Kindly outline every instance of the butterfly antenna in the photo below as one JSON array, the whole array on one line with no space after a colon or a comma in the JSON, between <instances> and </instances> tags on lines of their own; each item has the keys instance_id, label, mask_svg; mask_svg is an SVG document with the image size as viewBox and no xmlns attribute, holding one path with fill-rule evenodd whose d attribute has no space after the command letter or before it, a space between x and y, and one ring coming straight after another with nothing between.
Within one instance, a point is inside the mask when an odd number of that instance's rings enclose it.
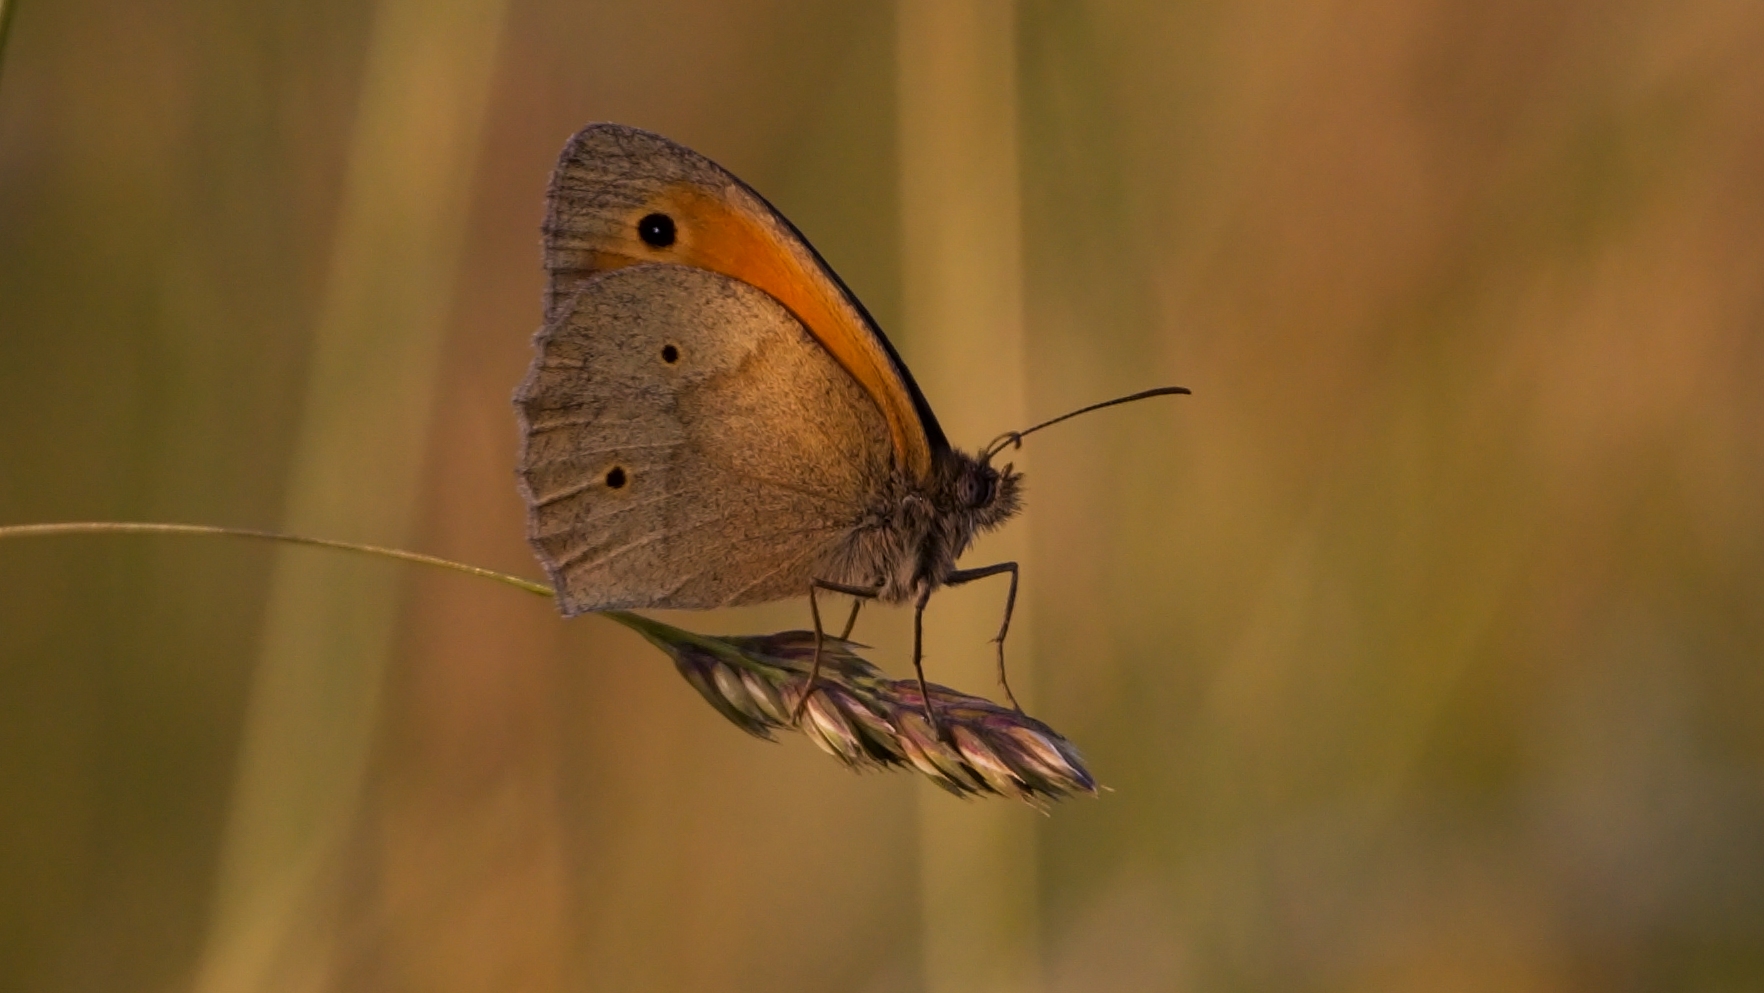
<instances>
[{"instance_id":1,"label":"butterfly antenna","mask_svg":"<svg viewBox=\"0 0 1764 993\"><path fill-rule=\"evenodd\" d=\"M986 447L981 462L987 462L1006 447L1020 447L1022 438L1034 432L1080 415L1105 408L1162 395L1186 395L1192 393L1187 387L1169 386L1150 389L1086 406L1035 425L1024 430L1007 432L997 437Z\"/></svg>"}]
</instances>

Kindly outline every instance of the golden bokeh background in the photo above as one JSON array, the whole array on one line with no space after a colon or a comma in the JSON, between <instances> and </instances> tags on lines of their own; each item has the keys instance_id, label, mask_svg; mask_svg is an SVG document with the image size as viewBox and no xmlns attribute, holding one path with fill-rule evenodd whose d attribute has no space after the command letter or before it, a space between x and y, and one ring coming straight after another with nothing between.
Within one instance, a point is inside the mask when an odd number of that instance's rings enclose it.
<instances>
[{"instance_id":1,"label":"golden bokeh background","mask_svg":"<svg viewBox=\"0 0 1764 993\"><path fill-rule=\"evenodd\" d=\"M0 524L94 518L270 527L406 547L533 576L514 479L513 392L539 318L538 222L546 175L569 133L595 119L656 129L721 161L790 215L887 327L960 445L1111 394L1175 381L1196 395L1098 414L1035 437L1027 447L1031 511L977 554L1023 557L1025 622L1013 659L1037 713L1077 742L1110 792L1050 812L951 799L906 775L852 777L797 738L769 747L730 728L635 635L486 582L321 552L189 538L56 538L0 542L0 988L37 991L672 990L1743 990L1764 987L1764 69L1764 7L1732 0L1428 0L1362 5L1297 0L745 2L18 0L0 71ZM932 676L989 692L987 630L1002 591L979 587L933 601ZM715 633L805 626L800 603L668 620ZM872 611L858 631L884 667L903 673L905 612Z\"/></svg>"}]
</instances>

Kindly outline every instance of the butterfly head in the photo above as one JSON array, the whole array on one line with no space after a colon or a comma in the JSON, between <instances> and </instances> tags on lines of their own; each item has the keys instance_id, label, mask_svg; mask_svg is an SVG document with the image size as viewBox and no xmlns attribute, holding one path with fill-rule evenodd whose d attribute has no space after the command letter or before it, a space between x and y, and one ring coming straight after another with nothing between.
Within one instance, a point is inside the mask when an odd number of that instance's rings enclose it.
<instances>
[{"instance_id":1,"label":"butterfly head","mask_svg":"<svg viewBox=\"0 0 1764 993\"><path fill-rule=\"evenodd\" d=\"M1001 468L992 467L989 453L976 458L963 453L954 453L958 456L951 492L954 509L966 518L975 532L988 530L1001 524L1021 509L1021 476L1009 462Z\"/></svg>"}]
</instances>

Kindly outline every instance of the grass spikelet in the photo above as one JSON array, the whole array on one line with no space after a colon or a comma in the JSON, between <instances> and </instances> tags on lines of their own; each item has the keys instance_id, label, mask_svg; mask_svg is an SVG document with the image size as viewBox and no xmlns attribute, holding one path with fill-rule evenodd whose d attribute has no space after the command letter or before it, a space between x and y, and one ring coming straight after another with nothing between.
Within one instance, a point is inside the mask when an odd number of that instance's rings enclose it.
<instances>
[{"instance_id":1,"label":"grass spikelet","mask_svg":"<svg viewBox=\"0 0 1764 993\"><path fill-rule=\"evenodd\" d=\"M799 730L841 763L852 769L902 768L915 770L943 789L960 796L996 795L1012 797L1039 807L1075 794L1095 795L1097 786L1072 744L1047 725L1013 709L939 685L929 687L942 732L940 737L925 718L918 681L891 679L855 652L856 645L833 637L825 638L820 674L798 727L789 718L806 687L815 647L812 631L789 631L767 636L711 637L690 632L632 613L610 612L604 616L637 631L671 657L680 673L719 712L746 732L770 739L777 730Z\"/></svg>"}]
</instances>

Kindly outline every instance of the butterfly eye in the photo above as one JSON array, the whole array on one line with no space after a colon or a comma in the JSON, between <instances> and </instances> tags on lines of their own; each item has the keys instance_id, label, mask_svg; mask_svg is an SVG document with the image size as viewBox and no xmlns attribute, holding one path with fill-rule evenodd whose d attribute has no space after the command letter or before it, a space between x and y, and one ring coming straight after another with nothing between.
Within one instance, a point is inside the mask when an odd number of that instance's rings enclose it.
<instances>
[{"instance_id":1,"label":"butterfly eye","mask_svg":"<svg viewBox=\"0 0 1764 993\"><path fill-rule=\"evenodd\" d=\"M652 213L642 218L638 223L637 227L640 238L648 245L658 248L666 248L676 241L676 226L669 216L659 213Z\"/></svg>"},{"instance_id":2,"label":"butterfly eye","mask_svg":"<svg viewBox=\"0 0 1764 993\"><path fill-rule=\"evenodd\" d=\"M959 496L968 508L978 508L989 504L994 496L995 480L991 473L964 475L961 480Z\"/></svg>"}]
</instances>

